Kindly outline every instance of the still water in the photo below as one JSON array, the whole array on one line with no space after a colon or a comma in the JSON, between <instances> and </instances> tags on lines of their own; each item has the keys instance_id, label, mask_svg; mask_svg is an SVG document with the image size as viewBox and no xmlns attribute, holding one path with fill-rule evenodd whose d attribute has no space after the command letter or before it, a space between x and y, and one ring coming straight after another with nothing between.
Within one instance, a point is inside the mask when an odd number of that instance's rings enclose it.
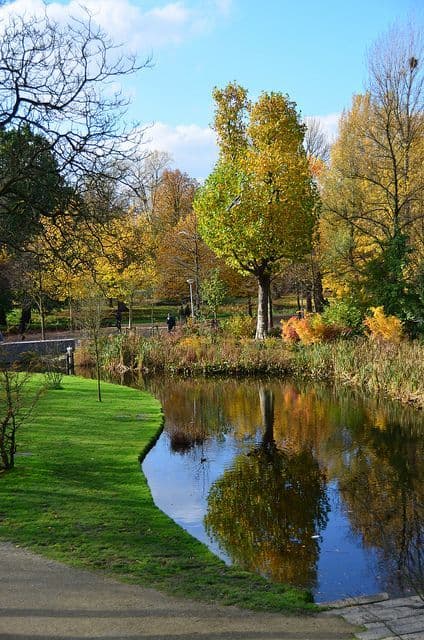
<instances>
[{"instance_id":1,"label":"still water","mask_svg":"<svg viewBox=\"0 0 424 640\"><path fill-rule=\"evenodd\" d=\"M423 467L424 417L422 413L389 402L361 397L346 391L317 386L304 386L285 381L191 380L150 379L144 385L162 401L166 422L164 432L143 463L143 470L148 480L156 505L225 561L262 574L272 581L289 583L309 588L318 602L385 591L395 595L414 590L423 580Z\"/></svg>"}]
</instances>

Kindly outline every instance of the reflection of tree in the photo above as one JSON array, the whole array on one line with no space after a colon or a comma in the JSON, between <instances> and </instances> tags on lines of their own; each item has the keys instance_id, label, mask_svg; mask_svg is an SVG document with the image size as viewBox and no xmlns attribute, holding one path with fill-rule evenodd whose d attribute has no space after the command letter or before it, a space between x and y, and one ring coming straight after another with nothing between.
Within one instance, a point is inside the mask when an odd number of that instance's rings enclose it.
<instances>
[{"instance_id":1,"label":"reflection of tree","mask_svg":"<svg viewBox=\"0 0 424 640\"><path fill-rule=\"evenodd\" d=\"M314 536L327 522L328 505L325 493L325 479L310 450L290 454L277 448L273 437L274 397L270 389L259 388L260 402L264 423L264 435L261 444L246 455L238 456L233 465L212 487L208 499L208 510L205 520L206 528L233 560L242 566L268 576L275 581L294 583L303 586L312 587L316 578L316 565L319 549L317 541Z\"/></svg>"},{"instance_id":2,"label":"reflection of tree","mask_svg":"<svg viewBox=\"0 0 424 640\"><path fill-rule=\"evenodd\" d=\"M180 450L192 447L194 442L203 443L207 455L207 440L229 431L240 452L259 440L261 444L247 455L237 457L233 466L212 488L207 519L209 530L239 563L282 580L307 584L309 575L313 577L318 548L311 536L324 524L327 505L323 497L324 481L319 471L316 458L329 478L337 481L354 531L368 547L378 551L383 564L383 574L403 573L416 589L423 577L422 529L424 496L423 471L423 422L420 413L399 404L356 396L345 390L316 385L308 386L278 381L267 382L265 390L259 381L174 379L164 383L149 382L149 389L161 399L167 421L167 429L173 439L180 438Z\"/></svg>"},{"instance_id":3,"label":"reflection of tree","mask_svg":"<svg viewBox=\"0 0 424 640\"><path fill-rule=\"evenodd\" d=\"M375 548L379 551L382 563L401 588L411 588L424 598L424 553L423 549L424 525L423 447L422 438L415 427L396 424L392 424L385 432L374 428L362 434L362 446L355 451L355 456L349 457L341 476L340 485L341 493L349 510L353 529L362 536L365 545Z\"/></svg>"},{"instance_id":4,"label":"reflection of tree","mask_svg":"<svg viewBox=\"0 0 424 640\"><path fill-rule=\"evenodd\" d=\"M209 438L218 432L222 432L224 422L219 390L212 387L206 393L201 380L180 380L176 385L174 380L168 379L166 383L166 392L163 384L156 387L150 384L150 390L154 392L161 401L166 419L166 430L170 438L172 450L179 453L187 453L197 445L201 445Z\"/></svg>"}]
</instances>

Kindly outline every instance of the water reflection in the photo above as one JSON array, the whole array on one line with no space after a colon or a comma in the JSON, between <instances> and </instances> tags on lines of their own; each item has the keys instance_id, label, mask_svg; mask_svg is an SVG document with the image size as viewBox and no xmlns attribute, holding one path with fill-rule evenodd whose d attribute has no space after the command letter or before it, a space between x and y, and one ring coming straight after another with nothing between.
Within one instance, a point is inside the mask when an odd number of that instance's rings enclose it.
<instances>
[{"instance_id":1,"label":"water reflection","mask_svg":"<svg viewBox=\"0 0 424 640\"><path fill-rule=\"evenodd\" d=\"M274 393L269 387L259 386L259 396L263 422L263 433L261 441L247 452L237 456L233 463L212 486L209 493L205 521L206 530L220 545L232 559L245 569L257 571L274 581L290 583L311 587L316 585L316 566L319 550L317 533L326 526L329 506L325 491L325 478L310 449L293 452L279 448L274 438Z\"/></svg>"},{"instance_id":2,"label":"water reflection","mask_svg":"<svg viewBox=\"0 0 424 640\"><path fill-rule=\"evenodd\" d=\"M423 588L423 481L423 417L421 413L390 403L316 386L301 386L286 382L178 380L147 380L147 387L161 399L166 417L166 432L143 465L155 499L160 507L185 526L175 513L184 511L184 501L195 503L188 529L223 556L244 567L255 570L276 580L311 587L319 601L385 590L396 594L406 588ZM182 478L176 507L176 487ZM166 501L171 494L173 505Z\"/></svg>"}]
</instances>

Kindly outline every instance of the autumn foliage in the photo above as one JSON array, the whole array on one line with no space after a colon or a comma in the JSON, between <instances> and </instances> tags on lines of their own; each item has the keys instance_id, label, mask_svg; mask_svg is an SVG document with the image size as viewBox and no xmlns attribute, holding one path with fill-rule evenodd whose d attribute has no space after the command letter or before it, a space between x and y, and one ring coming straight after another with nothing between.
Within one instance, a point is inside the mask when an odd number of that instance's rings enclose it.
<instances>
[{"instance_id":1,"label":"autumn foliage","mask_svg":"<svg viewBox=\"0 0 424 640\"><path fill-rule=\"evenodd\" d=\"M320 314L308 314L302 318L295 316L290 318L286 321L282 319L282 335L285 342L290 343L300 342L306 345L317 343L330 341L340 337L344 337L350 333L349 328L336 324L325 323Z\"/></svg>"},{"instance_id":2,"label":"autumn foliage","mask_svg":"<svg viewBox=\"0 0 424 640\"><path fill-rule=\"evenodd\" d=\"M373 315L368 317L363 321L373 339L399 343L404 336L402 324L400 319L393 315L386 315L384 312L383 307L376 307L371 309Z\"/></svg>"}]
</instances>

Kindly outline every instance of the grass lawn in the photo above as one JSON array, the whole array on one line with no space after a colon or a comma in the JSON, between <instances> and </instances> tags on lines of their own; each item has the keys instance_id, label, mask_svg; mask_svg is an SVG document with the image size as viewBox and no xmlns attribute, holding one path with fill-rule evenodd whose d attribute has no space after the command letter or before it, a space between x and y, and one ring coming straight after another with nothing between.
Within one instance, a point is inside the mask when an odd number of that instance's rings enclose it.
<instances>
[{"instance_id":1,"label":"grass lawn","mask_svg":"<svg viewBox=\"0 0 424 640\"><path fill-rule=\"evenodd\" d=\"M19 454L13 471L0 475L0 537L75 566L102 571L125 580L187 597L257 609L278 611L315 608L302 591L268 583L259 576L227 566L217 558L204 546L179 527L154 505L146 480L140 469L139 456L144 456L160 432L162 424L161 406L148 394L134 389L103 383L102 388L103 403L97 402L95 381L74 377L65 377L62 390L49 390L41 397L30 421L18 433ZM31 384L41 384L44 378L35 376Z\"/></svg>"}]
</instances>

